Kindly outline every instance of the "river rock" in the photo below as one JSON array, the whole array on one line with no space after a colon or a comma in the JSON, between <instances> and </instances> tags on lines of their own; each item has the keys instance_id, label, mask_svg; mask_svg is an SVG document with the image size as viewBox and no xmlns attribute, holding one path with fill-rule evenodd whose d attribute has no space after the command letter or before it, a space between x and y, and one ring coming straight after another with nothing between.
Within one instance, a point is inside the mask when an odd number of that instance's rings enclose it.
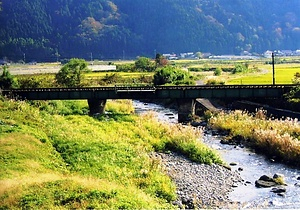
<instances>
[{"instance_id":1,"label":"river rock","mask_svg":"<svg viewBox=\"0 0 300 210\"><path fill-rule=\"evenodd\" d=\"M284 176L281 174L277 174L277 173L273 175L273 178L266 175L261 176L255 183L256 187L262 187L266 188L278 185L281 185L281 183L279 183L277 179L282 179L283 182ZM283 183L282 183L282 185L287 185Z\"/></svg>"},{"instance_id":2,"label":"river rock","mask_svg":"<svg viewBox=\"0 0 300 210\"><path fill-rule=\"evenodd\" d=\"M260 187L267 188L272 187L277 185L277 183L270 181L257 180L256 182L255 180L255 185L256 187Z\"/></svg>"},{"instance_id":3,"label":"river rock","mask_svg":"<svg viewBox=\"0 0 300 210\"><path fill-rule=\"evenodd\" d=\"M276 188L272 188L271 192L277 193L278 194L287 192L285 191L287 190L283 187L274 187Z\"/></svg>"},{"instance_id":4,"label":"river rock","mask_svg":"<svg viewBox=\"0 0 300 210\"><path fill-rule=\"evenodd\" d=\"M294 186L296 187L300 187L300 183L295 183Z\"/></svg>"},{"instance_id":5,"label":"river rock","mask_svg":"<svg viewBox=\"0 0 300 210\"><path fill-rule=\"evenodd\" d=\"M266 175L261 176L256 182L255 180L255 186L258 187L268 188L271 187L278 185L277 184L274 179Z\"/></svg>"}]
</instances>

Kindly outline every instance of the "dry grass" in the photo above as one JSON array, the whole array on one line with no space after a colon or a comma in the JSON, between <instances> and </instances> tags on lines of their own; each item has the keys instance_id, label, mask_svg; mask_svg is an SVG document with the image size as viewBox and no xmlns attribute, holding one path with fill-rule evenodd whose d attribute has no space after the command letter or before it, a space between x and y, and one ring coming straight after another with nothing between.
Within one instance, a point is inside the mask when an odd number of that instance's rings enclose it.
<instances>
[{"instance_id":1,"label":"dry grass","mask_svg":"<svg viewBox=\"0 0 300 210\"><path fill-rule=\"evenodd\" d=\"M249 142L251 146L271 157L275 157L280 160L296 165L300 165L300 143L299 139L300 133L300 125L297 119L278 119L274 120L270 119L267 119L262 111L258 111L255 116L249 114L241 111L232 111L234 112L226 113L223 112L218 115L211 118L210 123L211 127L215 129L228 131L232 137L239 137Z\"/></svg>"}]
</instances>

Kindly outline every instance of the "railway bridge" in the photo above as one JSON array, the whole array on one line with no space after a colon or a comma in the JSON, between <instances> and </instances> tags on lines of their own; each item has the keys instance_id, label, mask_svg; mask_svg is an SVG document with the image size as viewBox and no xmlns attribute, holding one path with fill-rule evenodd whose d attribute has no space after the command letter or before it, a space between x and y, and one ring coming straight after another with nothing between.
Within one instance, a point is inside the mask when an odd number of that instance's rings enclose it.
<instances>
[{"instance_id":1,"label":"railway bridge","mask_svg":"<svg viewBox=\"0 0 300 210\"><path fill-rule=\"evenodd\" d=\"M289 92L295 85L215 85L213 86L112 86L81 88L49 88L27 89L18 89L2 90L2 94L21 99L30 100L80 100L84 99L88 100L90 114L103 113L107 99L173 99L177 101L178 105L178 122L187 122L195 112L195 102L197 98L216 99L233 99L237 100L246 99L281 99L285 93Z\"/></svg>"}]
</instances>

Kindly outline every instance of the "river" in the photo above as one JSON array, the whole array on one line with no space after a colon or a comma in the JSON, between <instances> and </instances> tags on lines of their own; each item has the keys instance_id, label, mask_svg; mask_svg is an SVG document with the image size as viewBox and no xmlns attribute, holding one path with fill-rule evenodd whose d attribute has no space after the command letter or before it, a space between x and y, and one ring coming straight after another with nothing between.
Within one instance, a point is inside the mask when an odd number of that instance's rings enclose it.
<instances>
[{"instance_id":1,"label":"river","mask_svg":"<svg viewBox=\"0 0 300 210\"><path fill-rule=\"evenodd\" d=\"M300 209L300 170L278 163L273 162L261 155L255 153L249 149L237 146L223 144L219 143L223 136L215 135L209 130L206 130L202 140L209 146L217 150L220 154L223 160L228 164L233 163L238 164L234 166L231 166L232 170L238 170L245 183L236 187L230 195L230 200L237 202L242 203L243 208L257 208L280 209ZM133 101L136 113L141 113L149 111L152 111L156 113L159 120L168 123L177 123L177 111L152 103L145 103L138 101ZM255 181L263 175L273 176L275 173L284 175L284 179L287 185L285 195L279 195L275 193L271 192L271 188L259 188L255 187Z\"/></svg>"}]
</instances>

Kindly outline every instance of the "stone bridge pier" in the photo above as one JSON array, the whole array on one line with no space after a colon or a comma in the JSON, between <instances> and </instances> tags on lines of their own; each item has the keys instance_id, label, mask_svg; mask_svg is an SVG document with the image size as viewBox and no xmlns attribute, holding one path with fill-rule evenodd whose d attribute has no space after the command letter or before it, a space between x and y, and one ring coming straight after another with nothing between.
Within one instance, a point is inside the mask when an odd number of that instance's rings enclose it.
<instances>
[{"instance_id":1,"label":"stone bridge pier","mask_svg":"<svg viewBox=\"0 0 300 210\"><path fill-rule=\"evenodd\" d=\"M196 100L194 99L177 99L178 109L178 122L181 123L185 123L190 122L192 118L195 113L195 108Z\"/></svg>"},{"instance_id":2,"label":"stone bridge pier","mask_svg":"<svg viewBox=\"0 0 300 210\"><path fill-rule=\"evenodd\" d=\"M108 100L104 99L100 99L90 98L89 100L88 98L89 111L89 115L100 114L104 114L104 113L106 102Z\"/></svg>"}]
</instances>

